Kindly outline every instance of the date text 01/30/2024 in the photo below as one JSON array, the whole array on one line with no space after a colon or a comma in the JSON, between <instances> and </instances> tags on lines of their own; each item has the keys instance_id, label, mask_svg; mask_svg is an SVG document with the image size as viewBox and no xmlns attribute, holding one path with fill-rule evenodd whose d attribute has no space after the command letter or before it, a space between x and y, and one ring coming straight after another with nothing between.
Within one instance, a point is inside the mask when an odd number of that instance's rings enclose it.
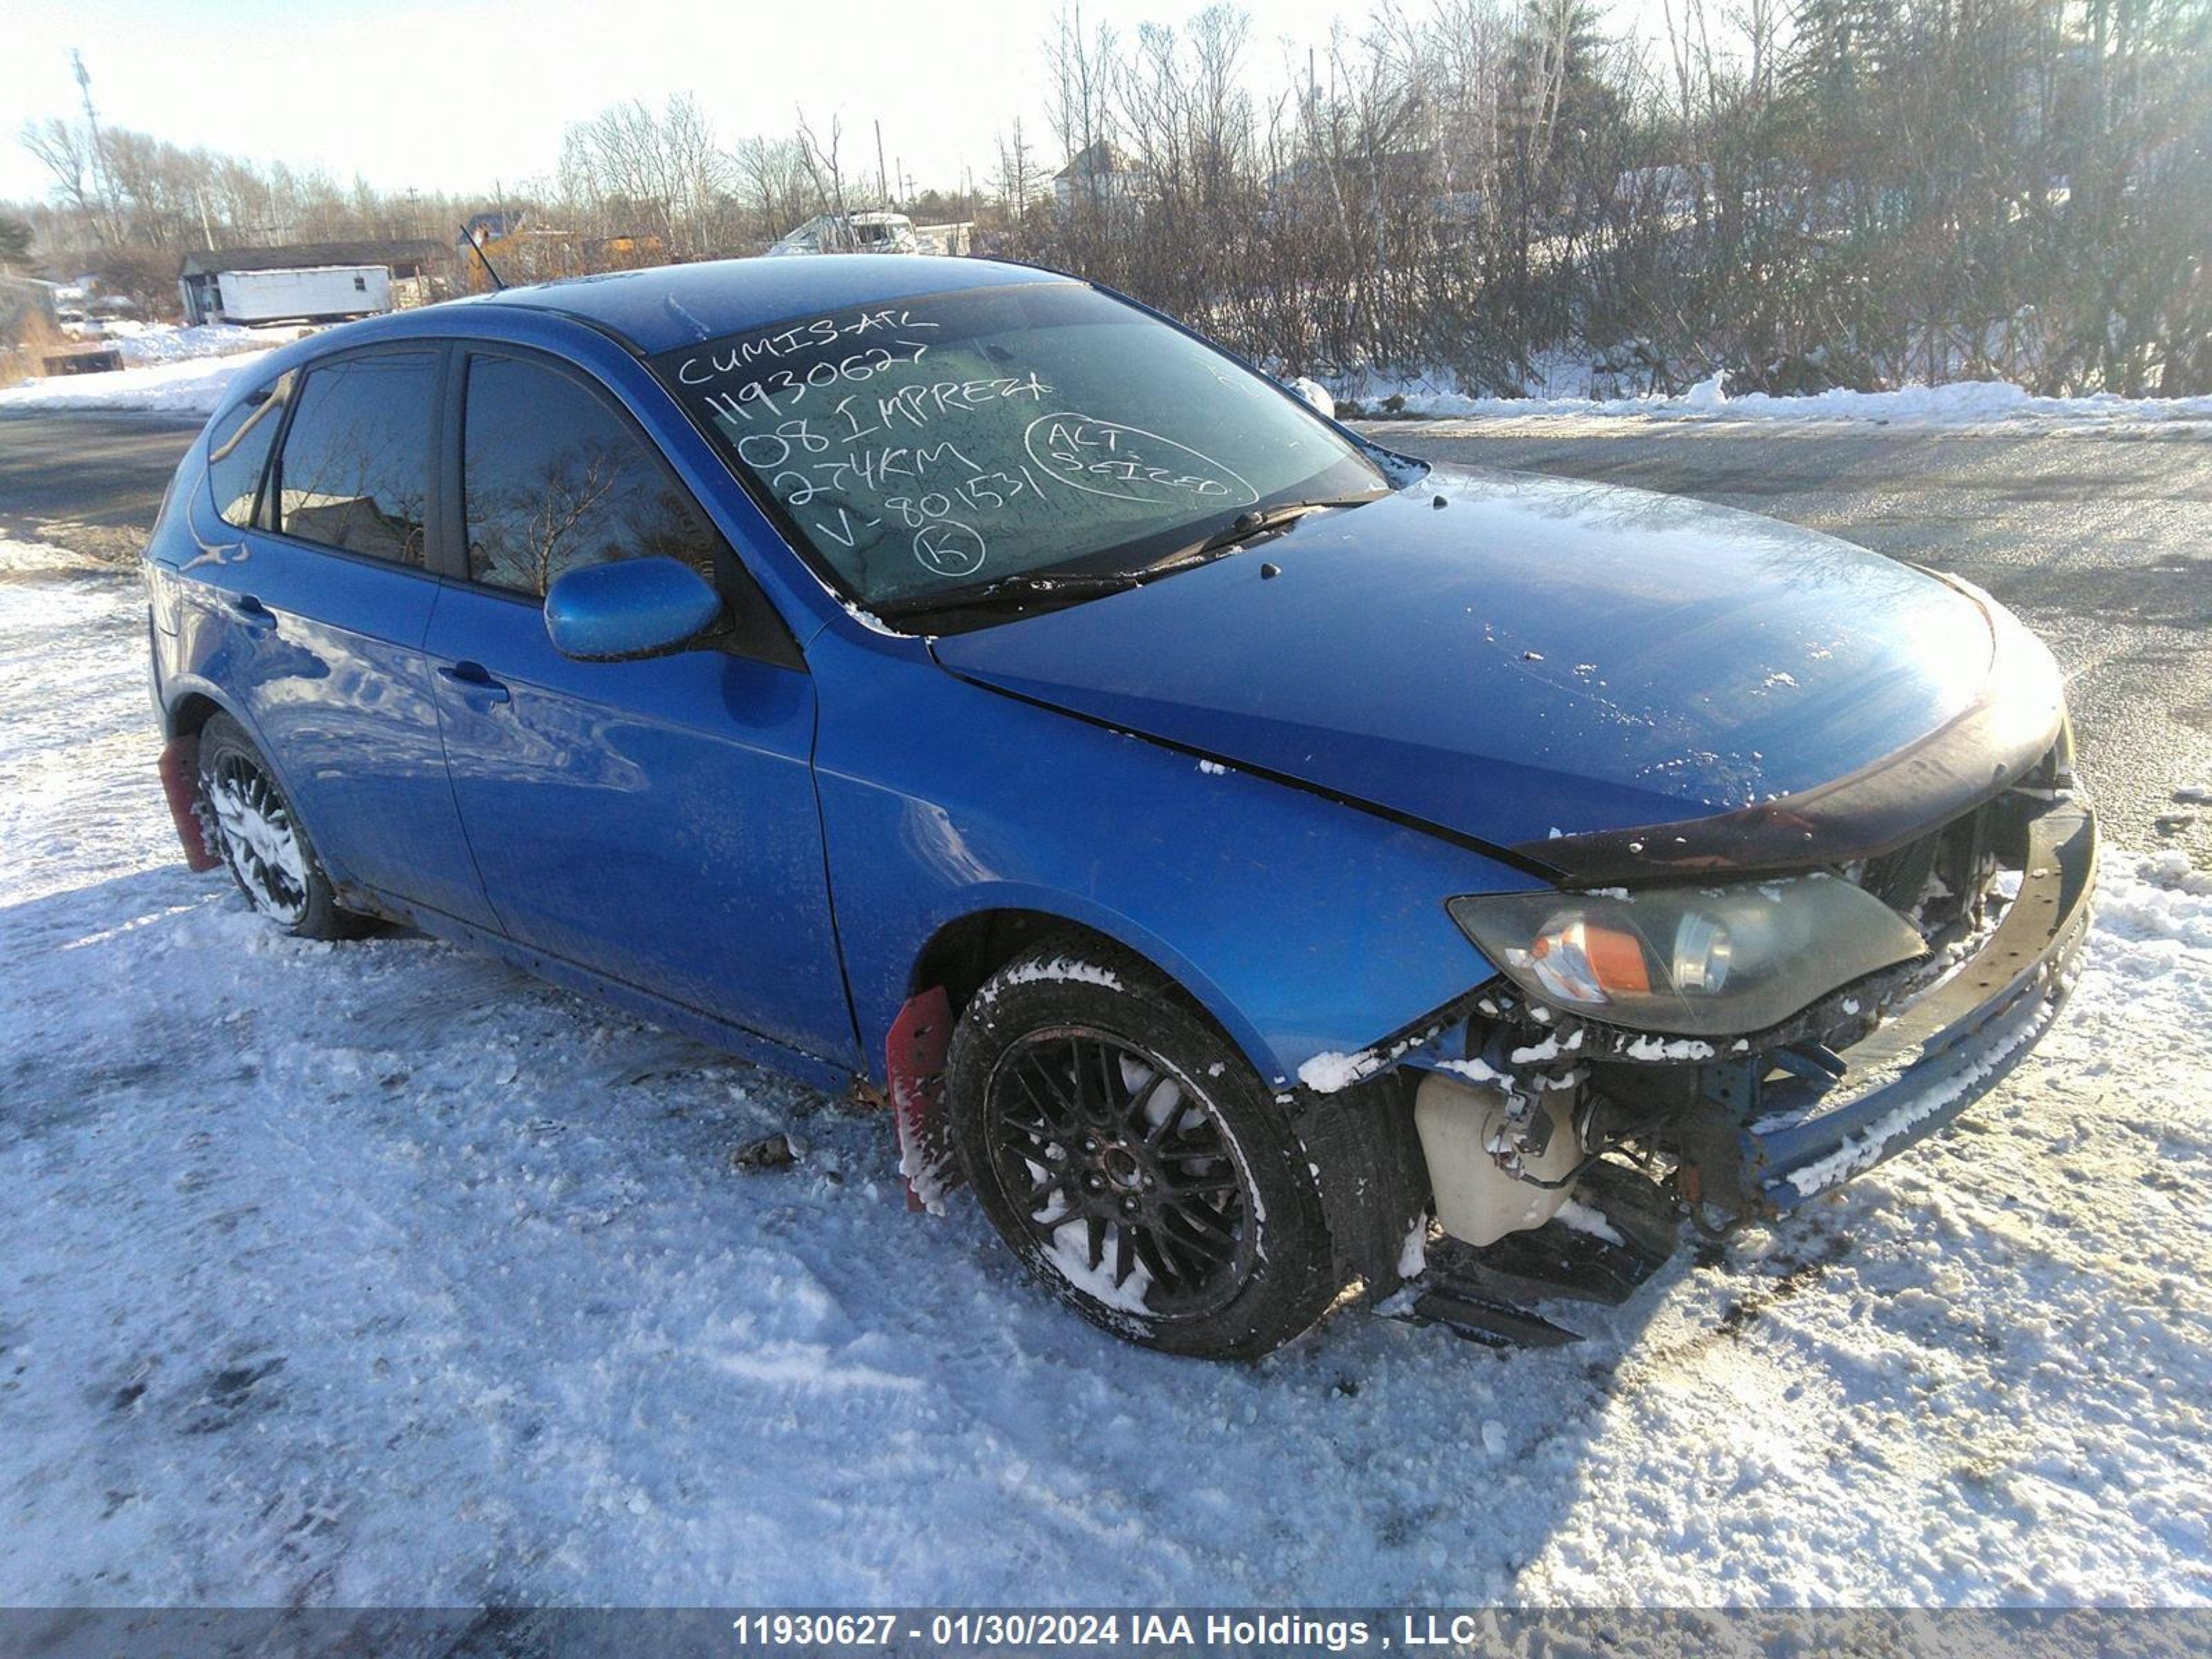
<instances>
[{"instance_id":1,"label":"date text 01/30/2024","mask_svg":"<svg viewBox=\"0 0 2212 1659\"><path fill-rule=\"evenodd\" d=\"M791 1612L745 1613L734 1619L732 1628L739 1645L830 1650L884 1647L895 1642L927 1644L939 1650L1047 1646L1081 1651L1219 1650L1223 1649L1306 1650L1338 1654L1371 1650L1466 1647L1480 1637L1482 1620L1472 1613L1408 1612L1392 1616L1334 1616L1288 1613L1207 1613L997 1610L919 1613Z\"/></svg>"}]
</instances>

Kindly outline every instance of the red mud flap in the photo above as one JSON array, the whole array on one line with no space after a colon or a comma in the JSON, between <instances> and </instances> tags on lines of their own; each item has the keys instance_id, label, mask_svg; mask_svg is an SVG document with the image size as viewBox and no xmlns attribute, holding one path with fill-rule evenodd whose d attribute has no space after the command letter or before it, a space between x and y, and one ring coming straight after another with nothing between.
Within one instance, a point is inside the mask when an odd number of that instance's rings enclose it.
<instances>
[{"instance_id":1,"label":"red mud flap","mask_svg":"<svg viewBox=\"0 0 2212 1659\"><path fill-rule=\"evenodd\" d=\"M174 737L163 746L159 761L159 774L189 870L198 872L216 869L222 862L219 855L210 848L198 810L197 764L199 739L196 733Z\"/></svg>"},{"instance_id":2,"label":"red mud flap","mask_svg":"<svg viewBox=\"0 0 2212 1659\"><path fill-rule=\"evenodd\" d=\"M944 1072L952 1027L949 1001L942 988L933 988L910 999L902 1009L886 1039L889 1090L899 1141L901 1172L906 1179L910 1208L943 1213L945 1194L960 1183L958 1167L951 1153L943 1108Z\"/></svg>"}]
</instances>

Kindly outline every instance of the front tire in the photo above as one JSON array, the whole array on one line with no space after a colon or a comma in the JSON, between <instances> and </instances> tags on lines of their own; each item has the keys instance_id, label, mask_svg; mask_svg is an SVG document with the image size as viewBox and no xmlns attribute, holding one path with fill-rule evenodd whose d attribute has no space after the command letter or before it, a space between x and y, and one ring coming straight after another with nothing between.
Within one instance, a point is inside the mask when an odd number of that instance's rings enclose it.
<instances>
[{"instance_id":1,"label":"front tire","mask_svg":"<svg viewBox=\"0 0 2212 1659\"><path fill-rule=\"evenodd\" d=\"M199 735L198 791L203 823L251 908L295 937L324 940L356 937L370 925L367 920L341 908L303 823L266 761L238 723L226 714L211 715Z\"/></svg>"},{"instance_id":2,"label":"front tire","mask_svg":"<svg viewBox=\"0 0 2212 1659\"><path fill-rule=\"evenodd\" d=\"M1082 942L1035 947L992 976L965 1009L949 1054L947 1115L962 1168L995 1230L1034 1275L1092 1322L1145 1346L1212 1358L1255 1358L1308 1331L1371 1264L1352 1261L1340 1236L1406 1230L1396 1213L1373 1227L1369 1206L1418 1214L1422 1199L1402 1181L1376 1180L1375 1147L1395 1145L1400 1127L1387 1118L1395 1097L1319 1102L1302 1118L1266 1086L1219 1030L1158 973L1135 959Z\"/></svg>"}]
</instances>

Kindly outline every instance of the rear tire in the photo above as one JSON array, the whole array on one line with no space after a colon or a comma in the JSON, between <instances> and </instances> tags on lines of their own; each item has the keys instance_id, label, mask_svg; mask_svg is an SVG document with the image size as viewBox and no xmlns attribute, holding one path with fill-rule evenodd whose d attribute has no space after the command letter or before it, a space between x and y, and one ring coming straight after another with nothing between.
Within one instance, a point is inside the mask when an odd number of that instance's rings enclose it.
<instances>
[{"instance_id":1,"label":"rear tire","mask_svg":"<svg viewBox=\"0 0 2212 1659\"><path fill-rule=\"evenodd\" d=\"M1155 969L1085 939L1042 943L1006 965L977 991L956 1030L946 1069L948 1121L963 1170L993 1225L1031 1273L1087 1319L1130 1340L1168 1352L1212 1358L1256 1358L1310 1329L1357 1279L1380 1291L1395 1287L1396 1251L1426 1199L1401 1156L1413 1127L1398 1091L1358 1090L1319 1099L1279 1100L1223 1034Z\"/></svg>"},{"instance_id":2,"label":"rear tire","mask_svg":"<svg viewBox=\"0 0 2212 1659\"><path fill-rule=\"evenodd\" d=\"M225 714L212 714L200 733L198 754L199 810L209 836L252 910L295 937L323 940L357 937L374 923L341 908L306 830L273 771L238 722Z\"/></svg>"}]
</instances>

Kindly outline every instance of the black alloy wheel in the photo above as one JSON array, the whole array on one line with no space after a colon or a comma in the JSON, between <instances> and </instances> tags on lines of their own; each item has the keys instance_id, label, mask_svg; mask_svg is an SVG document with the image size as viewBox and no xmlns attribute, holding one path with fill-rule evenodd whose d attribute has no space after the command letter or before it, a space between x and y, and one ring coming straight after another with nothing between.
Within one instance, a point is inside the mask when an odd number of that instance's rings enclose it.
<instances>
[{"instance_id":1,"label":"black alloy wheel","mask_svg":"<svg viewBox=\"0 0 2212 1659\"><path fill-rule=\"evenodd\" d=\"M1040 1244L1083 1289L1162 1317L1186 1317L1215 1311L1232 1299L1252 1274L1256 1245L1249 1176L1232 1136L1200 1090L1163 1057L1129 1038L1091 1026L1070 1026L1032 1030L1007 1048L992 1074L986 1110L992 1170L1006 1198L1026 1218Z\"/></svg>"},{"instance_id":2,"label":"black alloy wheel","mask_svg":"<svg viewBox=\"0 0 2212 1659\"><path fill-rule=\"evenodd\" d=\"M1139 1345L1206 1358L1255 1358L1301 1335L1331 1310L1394 1290L1410 1229L1425 1224L1427 1188L1407 1099L1400 1090L1361 1085L1324 1098L1269 1085L1200 1006L1150 964L1092 937L1044 938L1001 965L965 999L946 1062L945 1121L963 1172L994 1230L1035 1279L1091 1322Z\"/></svg>"}]
</instances>

